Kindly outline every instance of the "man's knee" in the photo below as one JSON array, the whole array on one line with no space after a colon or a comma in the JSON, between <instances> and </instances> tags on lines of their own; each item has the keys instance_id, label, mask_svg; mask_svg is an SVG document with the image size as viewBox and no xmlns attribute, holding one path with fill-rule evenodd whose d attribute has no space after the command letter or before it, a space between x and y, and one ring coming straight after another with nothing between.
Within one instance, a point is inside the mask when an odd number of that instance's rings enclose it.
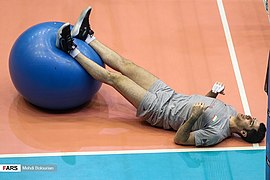
<instances>
[{"instance_id":1,"label":"man's knee","mask_svg":"<svg viewBox=\"0 0 270 180\"><path fill-rule=\"evenodd\" d=\"M121 73L117 72L108 72L108 81L107 79L108 83L109 84L113 86L120 82L124 77Z\"/></svg>"}]
</instances>

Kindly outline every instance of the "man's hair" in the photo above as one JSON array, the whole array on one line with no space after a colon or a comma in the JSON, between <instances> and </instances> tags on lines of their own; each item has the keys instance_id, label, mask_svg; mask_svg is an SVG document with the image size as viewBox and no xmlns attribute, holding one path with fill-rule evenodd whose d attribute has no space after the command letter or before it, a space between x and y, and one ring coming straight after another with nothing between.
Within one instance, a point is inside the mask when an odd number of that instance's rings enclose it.
<instances>
[{"instance_id":1,"label":"man's hair","mask_svg":"<svg viewBox=\"0 0 270 180\"><path fill-rule=\"evenodd\" d=\"M241 138L247 142L252 143L259 143L263 140L265 136L266 128L264 123L260 123L260 125L258 131L254 129L250 130L246 130L245 128L245 131L247 131L247 135L245 138L244 136L240 134Z\"/></svg>"}]
</instances>

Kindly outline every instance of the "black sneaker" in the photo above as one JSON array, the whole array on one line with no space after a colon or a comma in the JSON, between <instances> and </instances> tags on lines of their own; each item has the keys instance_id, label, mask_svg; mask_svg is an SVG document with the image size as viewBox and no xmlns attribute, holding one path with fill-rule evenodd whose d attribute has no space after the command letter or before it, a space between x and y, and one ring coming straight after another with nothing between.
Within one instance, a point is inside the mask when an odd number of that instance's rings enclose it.
<instances>
[{"instance_id":1,"label":"black sneaker","mask_svg":"<svg viewBox=\"0 0 270 180\"><path fill-rule=\"evenodd\" d=\"M77 46L73 41L73 38L71 37L70 24L68 23L66 23L60 27L57 34L56 43L56 47L57 47L65 52L70 53L70 51L74 50Z\"/></svg>"},{"instance_id":2,"label":"black sneaker","mask_svg":"<svg viewBox=\"0 0 270 180\"><path fill-rule=\"evenodd\" d=\"M78 19L71 32L72 37L74 37L82 40L85 41L88 35L88 33L91 37L94 33L94 31L90 28L89 17L92 9L91 7L87 7L80 15Z\"/></svg>"}]
</instances>

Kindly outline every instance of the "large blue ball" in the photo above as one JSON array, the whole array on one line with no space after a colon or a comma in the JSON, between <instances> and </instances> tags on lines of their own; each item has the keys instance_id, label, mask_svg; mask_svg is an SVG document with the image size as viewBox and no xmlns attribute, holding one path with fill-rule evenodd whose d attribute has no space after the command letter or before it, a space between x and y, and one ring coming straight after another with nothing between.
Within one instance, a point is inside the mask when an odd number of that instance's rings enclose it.
<instances>
[{"instance_id":1,"label":"large blue ball","mask_svg":"<svg viewBox=\"0 0 270 180\"><path fill-rule=\"evenodd\" d=\"M10 75L14 85L18 91L26 100L35 105L43 108L55 110L64 110L76 107L84 104L90 101L96 93L101 88L101 82L95 80L82 68L78 62L69 55L56 47L56 38L57 32L63 23L57 22L46 22L33 26L20 35L14 44L10 53L9 64ZM99 56L91 47L81 40L73 39L82 53L104 68L104 64Z\"/></svg>"}]
</instances>

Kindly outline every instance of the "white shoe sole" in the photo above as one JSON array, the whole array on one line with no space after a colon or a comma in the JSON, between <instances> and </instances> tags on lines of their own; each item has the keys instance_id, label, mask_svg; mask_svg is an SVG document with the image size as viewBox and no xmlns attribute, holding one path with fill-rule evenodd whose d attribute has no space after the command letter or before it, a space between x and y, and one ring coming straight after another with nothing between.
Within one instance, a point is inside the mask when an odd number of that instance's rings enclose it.
<instances>
[{"instance_id":1,"label":"white shoe sole","mask_svg":"<svg viewBox=\"0 0 270 180\"><path fill-rule=\"evenodd\" d=\"M73 37L77 36L79 33L80 28L86 14L91 8L90 6L88 7L82 12L73 28L72 27L71 36Z\"/></svg>"}]
</instances>

